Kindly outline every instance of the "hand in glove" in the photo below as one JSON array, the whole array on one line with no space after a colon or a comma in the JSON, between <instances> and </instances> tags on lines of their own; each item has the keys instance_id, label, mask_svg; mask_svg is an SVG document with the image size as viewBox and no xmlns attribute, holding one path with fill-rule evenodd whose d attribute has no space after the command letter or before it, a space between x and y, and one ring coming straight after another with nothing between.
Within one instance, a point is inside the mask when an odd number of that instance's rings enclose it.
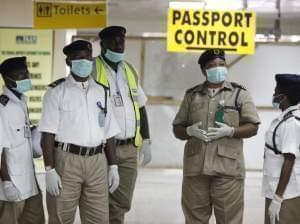
<instances>
[{"instance_id":1,"label":"hand in glove","mask_svg":"<svg viewBox=\"0 0 300 224\"><path fill-rule=\"evenodd\" d=\"M3 189L5 196L7 200L13 202L13 201L17 201L19 198L19 193L18 189L14 186L13 182L9 181L4 181L3 184Z\"/></svg>"},{"instance_id":2,"label":"hand in glove","mask_svg":"<svg viewBox=\"0 0 300 224\"><path fill-rule=\"evenodd\" d=\"M141 148L140 155L139 153L140 157L140 160L143 159L142 166L146 166L151 160L152 159L151 146L151 140L149 139L145 139L144 141L143 139L143 144Z\"/></svg>"},{"instance_id":3,"label":"hand in glove","mask_svg":"<svg viewBox=\"0 0 300 224\"><path fill-rule=\"evenodd\" d=\"M208 142L212 140L207 136L207 132L206 131L201 129L202 122L200 122L202 121L198 122L186 128L186 131L187 135L198 138L199 139L203 141Z\"/></svg>"},{"instance_id":4,"label":"hand in glove","mask_svg":"<svg viewBox=\"0 0 300 224\"><path fill-rule=\"evenodd\" d=\"M61 179L59 175L57 173L55 169L54 168L46 172L46 188L47 192L53 196L58 196L60 194L60 190L62 187Z\"/></svg>"},{"instance_id":5,"label":"hand in glove","mask_svg":"<svg viewBox=\"0 0 300 224\"><path fill-rule=\"evenodd\" d=\"M118 188L120 181L120 179L118 171L118 166L116 165L110 165L109 168L108 178L109 186L109 192L112 193Z\"/></svg>"},{"instance_id":6,"label":"hand in glove","mask_svg":"<svg viewBox=\"0 0 300 224\"><path fill-rule=\"evenodd\" d=\"M214 122L220 127L214 128L208 128L208 137L212 140L216 140L225 137L232 137L234 134L234 128L229 126L226 124L219 122Z\"/></svg>"},{"instance_id":7,"label":"hand in glove","mask_svg":"<svg viewBox=\"0 0 300 224\"><path fill-rule=\"evenodd\" d=\"M270 223L272 224L276 224L276 219L279 223L279 215L281 207L281 206L283 199L278 196L277 197L276 193L268 209L268 211L270 219Z\"/></svg>"}]
</instances>

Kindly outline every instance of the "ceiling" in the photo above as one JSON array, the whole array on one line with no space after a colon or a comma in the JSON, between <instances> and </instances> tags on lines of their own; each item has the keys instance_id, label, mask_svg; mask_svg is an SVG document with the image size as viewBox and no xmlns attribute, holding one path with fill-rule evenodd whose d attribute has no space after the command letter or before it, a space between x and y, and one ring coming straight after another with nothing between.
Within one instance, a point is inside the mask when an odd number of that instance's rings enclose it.
<instances>
[{"instance_id":1,"label":"ceiling","mask_svg":"<svg viewBox=\"0 0 300 224\"><path fill-rule=\"evenodd\" d=\"M165 0L108 0L108 4L110 13L117 17L123 18L123 17L135 19L138 17L139 19L148 18L158 19L166 17L167 10L169 6L169 2L181 2L178 0L171 0L173 1ZM206 9L243 9L246 5L247 9L256 11L259 15L264 16L277 13L276 4L277 0L197 0L183 0L183 2L192 2L203 3ZM300 18L300 0L280 0L280 8L283 18L291 17L295 17Z\"/></svg>"},{"instance_id":2,"label":"ceiling","mask_svg":"<svg viewBox=\"0 0 300 224\"><path fill-rule=\"evenodd\" d=\"M146 32L147 28L151 32L155 32L156 28L150 28L150 26L156 23L157 31L158 32L166 32L166 30L160 27L166 27L167 13L170 2L182 2L202 4L204 9L243 9L254 10L257 14L257 33L273 33L275 21L278 17L278 12L277 5L280 1L280 17L281 33L288 35L300 35L300 0L181 0L183 1L175 0L107 0L108 4L108 12L110 20L110 24L116 23L126 25L131 21L133 27L135 26L140 27L144 27L144 30L139 28L138 32Z\"/></svg>"}]
</instances>

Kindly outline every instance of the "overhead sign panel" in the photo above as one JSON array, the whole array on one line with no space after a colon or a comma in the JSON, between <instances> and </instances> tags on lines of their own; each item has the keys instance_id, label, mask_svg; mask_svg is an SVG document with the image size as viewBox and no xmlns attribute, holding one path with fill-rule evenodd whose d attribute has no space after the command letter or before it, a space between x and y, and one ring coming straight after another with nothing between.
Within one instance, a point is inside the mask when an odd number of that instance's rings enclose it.
<instances>
[{"instance_id":1,"label":"overhead sign panel","mask_svg":"<svg viewBox=\"0 0 300 224\"><path fill-rule=\"evenodd\" d=\"M186 9L176 9L170 8L168 14L168 25L167 46L167 50L171 52L195 52L211 48L220 48L225 50L229 53L240 54L253 54L255 49L256 14L253 12L238 10L240 11L222 11L208 10Z\"/></svg>"},{"instance_id":2,"label":"overhead sign panel","mask_svg":"<svg viewBox=\"0 0 300 224\"><path fill-rule=\"evenodd\" d=\"M107 22L107 12L106 1L90 1L92 2L84 1L45 1L34 1L34 9L33 13L34 23L34 29L60 29L69 28L94 28L105 27Z\"/></svg>"},{"instance_id":3,"label":"overhead sign panel","mask_svg":"<svg viewBox=\"0 0 300 224\"><path fill-rule=\"evenodd\" d=\"M0 63L8 58L15 57L26 56L28 69L31 75L32 82L33 86L32 90L26 93L28 97L28 106L30 117L32 123L37 124L39 120L41 115L42 105L42 99L48 85L52 79L53 44L53 30L43 30L21 29L4 29L0 28ZM0 84L0 90L3 84L1 79Z\"/></svg>"}]
</instances>

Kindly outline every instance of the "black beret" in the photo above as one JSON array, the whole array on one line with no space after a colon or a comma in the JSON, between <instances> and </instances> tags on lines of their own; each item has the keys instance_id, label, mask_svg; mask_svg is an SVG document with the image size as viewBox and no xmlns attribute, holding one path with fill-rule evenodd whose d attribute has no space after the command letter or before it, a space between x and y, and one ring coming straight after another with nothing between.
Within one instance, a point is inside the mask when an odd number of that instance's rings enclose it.
<instances>
[{"instance_id":1,"label":"black beret","mask_svg":"<svg viewBox=\"0 0 300 224\"><path fill-rule=\"evenodd\" d=\"M3 61L0 66L0 73L2 74L6 74L13 71L21 69L27 69L26 57L24 56L22 57L17 57L9 58Z\"/></svg>"},{"instance_id":2,"label":"black beret","mask_svg":"<svg viewBox=\"0 0 300 224\"><path fill-rule=\"evenodd\" d=\"M125 36L126 32L126 28L125 28L121 26L111 26L107 27L102 30L98 33L98 35L101 40L104 39L110 38L114 36Z\"/></svg>"},{"instance_id":3,"label":"black beret","mask_svg":"<svg viewBox=\"0 0 300 224\"><path fill-rule=\"evenodd\" d=\"M216 58L219 58L224 60L225 62L225 54L223 50L219 49L208 49L210 50L206 50L204 53L203 52L200 56L198 60L198 64L200 64L201 68L203 68L207 62L208 62Z\"/></svg>"},{"instance_id":4,"label":"black beret","mask_svg":"<svg viewBox=\"0 0 300 224\"><path fill-rule=\"evenodd\" d=\"M277 83L278 86L283 87L299 86L300 88L300 75L292 74L276 74L275 79Z\"/></svg>"},{"instance_id":5,"label":"black beret","mask_svg":"<svg viewBox=\"0 0 300 224\"><path fill-rule=\"evenodd\" d=\"M63 52L65 55L69 55L71 53L78 51L87 50L92 51L92 44L90 42L83 40L77 40L68 45L63 48Z\"/></svg>"},{"instance_id":6,"label":"black beret","mask_svg":"<svg viewBox=\"0 0 300 224\"><path fill-rule=\"evenodd\" d=\"M288 96L289 99L294 101L295 102L299 102L300 100L300 75L292 74L276 74L275 79L280 92Z\"/></svg>"}]
</instances>

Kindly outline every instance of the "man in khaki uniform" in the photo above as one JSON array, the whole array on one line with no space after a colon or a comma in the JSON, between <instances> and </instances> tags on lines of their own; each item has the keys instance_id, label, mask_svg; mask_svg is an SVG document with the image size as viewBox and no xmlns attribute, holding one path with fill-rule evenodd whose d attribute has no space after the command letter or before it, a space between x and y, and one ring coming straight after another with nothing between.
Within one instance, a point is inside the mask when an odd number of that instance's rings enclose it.
<instances>
[{"instance_id":1,"label":"man in khaki uniform","mask_svg":"<svg viewBox=\"0 0 300 224\"><path fill-rule=\"evenodd\" d=\"M70 224L74 222L77 207L79 206L81 221L84 224L108 224L109 220L108 201L108 184L112 192L118 187L119 181L118 168L115 153L115 143L114 136L120 131L117 122L114 117L108 95L108 90L100 84L96 83L90 76L93 67L92 56L92 47L91 43L82 40L78 40L64 47L63 52L67 56L66 61L71 70L70 74L65 78L59 80L51 84L44 97L42 118L40 122L39 129L42 133L42 140L41 140L44 157L46 172L47 205L50 224ZM107 176L107 159L109 166L108 179Z\"/></svg>"},{"instance_id":2,"label":"man in khaki uniform","mask_svg":"<svg viewBox=\"0 0 300 224\"><path fill-rule=\"evenodd\" d=\"M254 104L247 90L239 84L225 81L228 72L227 71L224 52L221 50L207 50L200 56L199 62L202 72L206 76L206 81L188 90L185 95L184 99L178 112L173 122L174 133L176 137L182 140L188 140L185 146L184 159L184 173L182 191L182 205L187 224L208 224L213 210L218 224L242 224L243 217L244 193L244 180L245 172L243 150L243 138L248 138L256 135L260 121Z\"/></svg>"}]
</instances>

